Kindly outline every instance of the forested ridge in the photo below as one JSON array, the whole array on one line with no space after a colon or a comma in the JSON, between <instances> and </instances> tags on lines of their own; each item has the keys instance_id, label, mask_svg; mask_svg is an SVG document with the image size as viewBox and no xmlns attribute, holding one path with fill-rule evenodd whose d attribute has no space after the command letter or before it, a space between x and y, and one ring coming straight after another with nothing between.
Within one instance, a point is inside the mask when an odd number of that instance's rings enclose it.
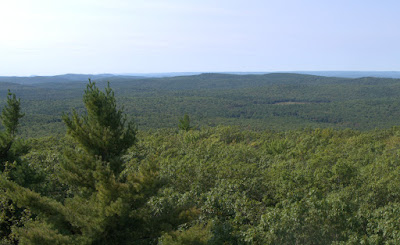
<instances>
[{"instance_id":1,"label":"forested ridge","mask_svg":"<svg viewBox=\"0 0 400 245\"><path fill-rule=\"evenodd\" d=\"M83 83L20 85L9 83L1 85L1 93L6 95L1 116L3 130L0 134L0 234L1 244L396 244L400 242L400 128L396 126L400 80L370 78L354 79L332 78L292 74L246 75L205 74L197 76L153 79L128 79ZM11 91L2 92L8 86Z\"/></svg>"}]
</instances>

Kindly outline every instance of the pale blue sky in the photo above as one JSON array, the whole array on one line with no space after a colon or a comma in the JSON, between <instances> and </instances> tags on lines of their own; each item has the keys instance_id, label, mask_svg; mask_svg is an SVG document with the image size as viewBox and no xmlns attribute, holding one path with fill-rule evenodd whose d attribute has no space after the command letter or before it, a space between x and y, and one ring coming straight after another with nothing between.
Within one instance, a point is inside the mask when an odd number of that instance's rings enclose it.
<instances>
[{"instance_id":1,"label":"pale blue sky","mask_svg":"<svg viewBox=\"0 0 400 245\"><path fill-rule=\"evenodd\" d=\"M271 71L322 70L362 70L387 71L400 70L400 1L395 0L212 0L48 0L0 0L0 75L49 75L69 73L142 73L167 72Z\"/></svg>"}]
</instances>

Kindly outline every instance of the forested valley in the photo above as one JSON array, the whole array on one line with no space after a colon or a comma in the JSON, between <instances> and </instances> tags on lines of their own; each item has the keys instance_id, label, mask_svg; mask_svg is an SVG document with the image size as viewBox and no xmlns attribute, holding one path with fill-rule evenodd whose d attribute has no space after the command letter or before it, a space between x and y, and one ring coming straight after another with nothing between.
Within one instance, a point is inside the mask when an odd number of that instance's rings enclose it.
<instances>
[{"instance_id":1,"label":"forested valley","mask_svg":"<svg viewBox=\"0 0 400 245\"><path fill-rule=\"evenodd\" d=\"M278 73L261 75L206 74L165 78L150 78L115 76L94 77L94 82L70 75L62 77L0 78L1 113L0 154L0 244L310 244L399 244L400 238L400 79L380 78L342 78Z\"/></svg>"}]
</instances>

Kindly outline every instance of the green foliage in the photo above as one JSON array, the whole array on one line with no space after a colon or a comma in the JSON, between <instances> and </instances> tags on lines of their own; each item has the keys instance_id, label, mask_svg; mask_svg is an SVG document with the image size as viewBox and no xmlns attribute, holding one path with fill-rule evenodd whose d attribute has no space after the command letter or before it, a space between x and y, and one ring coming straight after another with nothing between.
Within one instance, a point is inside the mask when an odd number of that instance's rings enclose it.
<instances>
[{"instance_id":1,"label":"green foliage","mask_svg":"<svg viewBox=\"0 0 400 245\"><path fill-rule=\"evenodd\" d=\"M310 244L382 244L389 243L396 244L399 240L398 227L400 195L400 161L398 157L400 146L400 132L398 128L365 132L325 129L310 129L280 132L261 132L243 131L236 127L218 127L180 132L175 130L139 131L137 144L128 149L126 155L120 158L124 168L120 175L115 175L109 166L98 157L90 155L77 144L71 142L64 146L66 140L44 139L38 142L32 141L32 151L23 159L31 159L33 167L53 177L46 178L47 183L35 188L41 191L40 195L4 178L0 182L0 187L7 190L5 197L12 198L21 206L29 206L36 219L24 221L25 228L14 227L13 235L26 244L33 241L84 244L108 244L119 243L150 244ZM82 157L95 166L89 179L92 185L83 185L85 176L81 176L82 185L78 182L65 185L57 176L69 168L63 168L62 160L52 155L65 149L77 159L74 163L83 163ZM53 161L54 167L46 168Z\"/></svg>"},{"instance_id":2,"label":"green foliage","mask_svg":"<svg viewBox=\"0 0 400 245\"><path fill-rule=\"evenodd\" d=\"M16 135L19 124L19 120L25 115L21 113L20 103L20 99L17 99L15 95L8 90L7 99L7 103L4 107L0 117L5 131L0 132L0 173L7 178L19 183L20 185L29 186L37 180L36 172L30 170L25 162L21 161L20 156L24 154L28 151L28 148L24 141L20 139L16 139ZM5 193L5 189L0 189L0 242L7 244L13 244L17 242L13 229L24 225L23 221L29 217L28 211L21 207L17 207Z\"/></svg>"},{"instance_id":3,"label":"green foliage","mask_svg":"<svg viewBox=\"0 0 400 245\"><path fill-rule=\"evenodd\" d=\"M20 103L20 99L16 99L16 96L8 90L7 105L3 108L2 113L0 117L3 125L5 129L5 132L0 132L0 162L1 160L0 170L3 171L4 169L4 165L6 161L11 161L17 160L18 155L25 153L23 145L19 142L15 144L15 139L20 118L21 118L25 115L21 113Z\"/></svg>"},{"instance_id":4,"label":"green foliage","mask_svg":"<svg viewBox=\"0 0 400 245\"><path fill-rule=\"evenodd\" d=\"M233 75L231 85L224 75L207 74L190 79L198 79L199 84L179 88L189 77L153 80L143 86L148 88L135 93L139 98L127 97L120 101L128 106L137 103L157 115L153 125L160 123L158 110L182 115L184 111L191 111L197 122L203 105L210 108L209 114L198 121L208 120L218 114L222 115L214 124L226 123L225 118L234 118L230 123L251 121L259 117L261 123L267 117L274 126L290 118L286 126L301 122L310 127L288 131L251 131L239 126L204 127L198 130L176 130L177 117L165 117L172 128L147 131L136 131L117 106L117 99L107 84L98 84L105 88L104 92L90 81L84 94L84 106L77 105L71 115L64 115L67 137L49 137L29 140L30 152L21 156L22 149L15 140L9 152L18 160L6 163L0 179L2 217L9 217L0 226L9 236L8 243L35 244L308 244L396 244L400 242L400 157L400 129L396 127L363 132L346 129L321 128L313 129L315 125L346 127L346 123L359 120L365 127L367 119L359 116L358 111L373 110L377 102L382 109L398 97L393 92L398 86L398 80L377 80L368 78L355 80L322 79L314 77L288 76L275 75L276 82L260 76L260 81L244 77L247 83L253 81L259 87L245 86ZM188 101L195 102L193 108L167 107L165 101L175 105L186 105ZM120 81L118 88L124 94L131 85ZM210 89L212 84L208 78L218 82L219 90ZM191 90L194 86L205 86L202 92ZM173 88L164 88L166 80ZM384 109L376 115L390 113ZM388 96L381 101L378 96ZM222 102L221 108L214 102Z\"/></svg>"},{"instance_id":5,"label":"green foliage","mask_svg":"<svg viewBox=\"0 0 400 245\"><path fill-rule=\"evenodd\" d=\"M67 128L67 135L71 136L74 140L84 150L87 155L99 157L101 161L108 162L114 174L118 175L121 171L120 157L125 153L127 149L133 145L136 139L136 131L132 122L126 123L126 117L120 109L117 109L114 93L108 85L105 89L104 93L99 90L90 79L84 94L83 99L87 114L80 116L75 110L71 118L66 115L62 116ZM82 170L86 170L84 166Z\"/></svg>"},{"instance_id":6,"label":"green foliage","mask_svg":"<svg viewBox=\"0 0 400 245\"><path fill-rule=\"evenodd\" d=\"M180 130L189 131L192 127L190 125L190 120L189 115L185 113L186 114L182 117L184 118L179 119L179 123L178 127Z\"/></svg>"},{"instance_id":7,"label":"green foliage","mask_svg":"<svg viewBox=\"0 0 400 245\"><path fill-rule=\"evenodd\" d=\"M207 242L211 239L211 234L210 229L211 225L207 225L206 227L203 227L203 225L195 225L186 230L180 231L171 232L170 234L164 234L160 239L158 244L161 245L184 245L188 244L195 245L203 245L210 244Z\"/></svg>"},{"instance_id":8,"label":"green foliage","mask_svg":"<svg viewBox=\"0 0 400 245\"><path fill-rule=\"evenodd\" d=\"M200 74L202 75L162 78L151 78L141 79L117 76L110 78L113 88L117 93L117 102L124 105L125 111L128 115L135 115L135 122L140 130L164 128L176 128L179 120L185 112L190 112L190 119L201 127L208 127L234 125L243 129L260 130L285 130L300 129L305 127L368 130L379 128L389 128L398 124L400 117L399 105L400 79L372 78L374 77L351 79L315 76L295 74L236 75L222 74ZM59 82L61 78L54 80L43 77L44 83L35 83L30 86L0 82L0 93L7 93L7 88L12 88L22 99L21 103L27 114L21 121L19 131L23 136L38 137L65 134L66 127L62 122L62 113L76 109L78 114L83 113L85 109L81 104L82 92L85 88L85 81ZM107 87L107 81L98 79L97 85L101 88Z\"/></svg>"},{"instance_id":9,"label":"green foliage","mask_svg":"<svg viewBox=\"0 0 400 245\"><path fill-rule=\"evenodd\" d=\"M152 240L157 231L150 235L147 226L152 220L143 216L146 212L142 210L147 200L158 187L157 180L157 171L153 163L143 164L135 171L125 171L122 155L135 143L136 131L131 123L125 124L126 119L121 110L117 109L113 92L108 86L103 94L90 80L84 95L84 102L88 113L80 117L75 111L71 118L64 116L68 129L68 135L74 143L70 143L66 150L65 161L61 166L61 178L71 189L62 196L47 194L46 189L40 188L49 198L22 187L13 181L7 180L4 176L0 178L0 187L6 190L5 194L20 206L28 206L37 217L18 230L19 240L27 244L120 244L129 241Z\"/></svg>"},{"instance_id":10,"label":"green foliage","mask_svg":"<svg viewBox=\"0 0 400 245\"><path fill-rule=\"evenodd\" d=\"M271 132L256 133L235 128L218 127L204 130L175 133L166 130L143 134L139 146L161 163L160 172L162 178L168 180L168 187L163 194L153 197L151 204L159 215L176 217L173 207L194 207L201 212L187 220L173 232L166 233L159 242L177 244L189 238L194 242L199 242L196 237L206 236L208 241L200 241L209 244L257 244L321 244L396 243L398 228L394 219L400 218L395 209L400 201L400 190L397 184L400 179L398 154L400 135L397 128L362 133L350 130L310 129L275 133ZM208 226L207 231L196 229Z\"/></svg>"},{"instance_id":11,"label":"green foliage","mask_svg":"<svg viewBox=\"0 0 400 245\"><path fill-rule=\"evenodd\" d=\"M7 102L7 106L3 108L1 116L1 119L2 123L6 130L7 134L8 134L12 137L14 137L16 133L20 118L21 118L25 115L21 113L20 103L20 99L16 99L16 95L12 93L8 90Z\"/></svg>"},{"instance_id":12,"label":"green foliage","mask_svg":"<svg viewBox=\"0 0 400 245\"><path fill-rule=\"evenodd\" d=\"M17 244L18 240L15 233L12 231L19 227L23 226L26 220L29 219L29 213L24 208L19 208L5 195L3 189L0 193L0 244Z\"/></svg>"}]
</instances>

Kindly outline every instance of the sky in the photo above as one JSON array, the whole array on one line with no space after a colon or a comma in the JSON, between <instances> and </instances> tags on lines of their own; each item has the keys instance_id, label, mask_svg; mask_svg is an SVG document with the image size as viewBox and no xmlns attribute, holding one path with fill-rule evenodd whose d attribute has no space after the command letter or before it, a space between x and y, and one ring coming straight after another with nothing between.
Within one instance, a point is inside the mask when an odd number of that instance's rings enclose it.
<instances>
[{"instance_id":1,"label":"sky","mask_svg":"<svg viewBox=\"0 0 400 245\"><path fill-rule=\"evenodd\" d=\"M175 72L262 72L287 71L400 71L400 1L396 0L193 0L0 0L0 76L52 75L70 73L96 74L101 73L152 73Z\"/></svg>"}]
</instances>

